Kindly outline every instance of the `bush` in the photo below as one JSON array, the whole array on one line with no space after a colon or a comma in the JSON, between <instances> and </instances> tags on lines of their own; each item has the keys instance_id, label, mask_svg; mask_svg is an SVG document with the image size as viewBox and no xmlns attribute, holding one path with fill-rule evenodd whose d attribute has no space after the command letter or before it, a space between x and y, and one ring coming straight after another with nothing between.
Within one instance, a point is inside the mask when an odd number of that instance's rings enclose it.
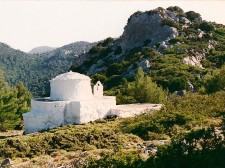
<instances>
[{"instance_id":1,"label":"bush","mask_svg":"<svg viewBox=\"0 0 225 168\"><path fill-rule=\"evenodd\" d=\"M213 93L218 91L225 90L225 65L224 65L220 68L222 69L219 69L213 72L212 75L209 75L209 73L206 77L206 81L205 88L207 93Z\"/></svg>"},{"instance_id":2,"label":"bush","mask_svg":"<svg viewBox=\"0 0 225 168\"><path fill-rule=\"evenodd\" d=\"M183 9L177 6L171 6L166 9L172 12L175 12L180 15L183 15L184 13Z\"/></svg>"},{"instance_id":3,"label":"bush","mask_svg":"<svg viewBox=\"0 0 225 168\"><path fill-rule=\"evenodd\" d=\"M193 11L190 11L185 13L187 18L191 21L200 20L201 20L201 15L200 14Z\"/></svg>"},{"instance_id":4,"label":"bush","mask_svg":"<svg viewBox=\"0 0 225 168\"><path fill-rule=\"evenodd\" d=\"M162 168L170 167L195 168L201 168L205 167L212 168L223 168L225 163L223 156L224 156L225 152L224 143L225 145L224 139L223 141L222 135L218 136L218 135L213 127L206 129L201 129L196 131L194 130L189 133L183 134L185 135L180 135L173 139L170 145L166 147L161 147L157 152L155 156L151 156L145 163L144 167L149 168L147 167Z\"/></svg>"},{"instance_id":5,"label":"bush","mask_svg":"<svg viewBox=\"0 0 225 168\"><path fill-rule=\"evenodd\" d=\"M94 74L92 77L91 75L92 83L95 84L99 81L102 83L105 83L107 79L107 77L105 75L101 74Z\"/></svg>"},{"instance_id":6,"label":"bush","mask_svg":"<svg viewBox=\"0 0 225 168\"><path fill-rule=\"evenodd\" d=\"M88 168L110 167L111 168L127 168L127 167L131 168L135 168L139 167L143 164L143 160L140 157L137 151L122 151L122 150L118 148L114 148L114 151L112 152L102 152L101 154L101 158L97 160L98 159L90 158L88 160Z\"/></svg>"},{"instance_id":7,"label":"bush","mask_svg":"<svg viewBox=\"0 0 225 168\"><path fill-rule=\"evenodd\" d=\"M206 22L202 22L199 26L200 29L207 32L214 31L215 30L215 26L213 24Z\"/></svg>"},{"instance_id":8,"label":"bush","mask_svg":"<svg viewBox=\"0 0 225 168\"><path fill-rule=\"evenodd\" d=\"M161 134L165 134L170 136L176 136L178 132L180 133L185 132L202 127L208 127L212 125L216 126L221 125L221 117L224 113L224 100L225 92L219 92L209 95L190 94L189 93L182 97L173 95L169 97L169 99L164 105L162 109L149 114L145 114L138 116L134 118L126 118L121 124L121 129L125 132L134 134L139 136L144 139L148 140L150 134L151 135L155 135L152 133ZM219 118L220 120L218 121L214 118Z\"/></svg>"},{"instance_id":9,"label":"bush","mask_svg":"<svg viewBox=\"0 0 225 168\"><path fill-rule=\"evenodd\" d=\"M162 26L166 25L172 27L179 28L179 25L176 23L174 23L176 22L170 19L163 19L161 24Z\"/></svg>"}]
</instances>

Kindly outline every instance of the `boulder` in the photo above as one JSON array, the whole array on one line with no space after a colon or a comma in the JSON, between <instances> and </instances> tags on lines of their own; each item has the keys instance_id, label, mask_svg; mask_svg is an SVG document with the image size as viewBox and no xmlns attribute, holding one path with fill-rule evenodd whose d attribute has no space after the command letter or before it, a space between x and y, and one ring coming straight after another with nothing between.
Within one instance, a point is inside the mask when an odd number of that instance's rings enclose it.
<instances>
[{"instance_id":1,"label":"boulder","mask_svg":"<svg viewBox=\"0 0 225 168\"><path fill-rule=\"evenodd\" d=\"M6 158L6 159L2 161L1 166L2 167L4 167L8 165L10 165L14 162L9 158Z\"/></svg>"}]
</instances>

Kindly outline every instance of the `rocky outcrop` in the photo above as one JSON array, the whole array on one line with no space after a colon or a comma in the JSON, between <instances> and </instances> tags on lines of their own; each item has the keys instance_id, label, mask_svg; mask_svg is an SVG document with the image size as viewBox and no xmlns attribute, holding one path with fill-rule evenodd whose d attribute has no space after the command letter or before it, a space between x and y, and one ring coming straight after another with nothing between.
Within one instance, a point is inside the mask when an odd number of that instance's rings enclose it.
<instances>
[{"instance_id":1,"label":"rocky outcrop","mask_svg":"<svg viewBox=\"0 0 225 168\"><path fill-rule=\"evenodd\" d=\"M203 68L202 64L201 63L201 62L203 58L204 57L200 54L193 56L188 56L183 58L183 63L186 63L184 64L195 66L199 68Z\"/></svg>"},{"instance_id":2,"label":"rocky outcrop","mask_svg":"<svg viewBox=\"0 0 225 168\"><path fill-rule=\"evenodd\" d=\"M179 21L178 17L176 17L172 12L165 10L160 11L162 12L157 12L153 14L145 13L141 13L132 15L124 29L124 33L122 35L119 40L120 41L120 45L122 48L122 50L124 50L144 45L147 40L149 43L148 45L152 46L156 44L157 42L161 42L167 40L167 41L177 36L178 36L178 32L176 28L168 26L169 25L163 25L162 23L164 19L168 19L174 22L175 22Z\"/></svg>"},{"instance_id":3,"label":"rocky outcrop","mask_svg":"<svg viewBox=\"0 0 225 168\"><path fill-rule=\"evenodd\" d=\"M162 8L159 8L152 11L142 12L138 12L134 14L130 17L122 35L118 38L106 45L104 45L104 41L97 45L95 49L107 48L110 52L104 55L96 53L88 52L74 58L74 61L71 67L72 70L77 71L91 75L105 71L106 71L109 64L118 63L123 60L126 52L137 47L151 47L158 50L160 52L164 52L166 49L171 47L169 41L179 35L178 30L174 27L165 22L168 21L177 24L180 20L184 20L184 17L178 16L174 13ZM130 65L126 72L122 73L124 77L130 77L134 75L139 67L145 70L148 70L150 66L149 60L151 56L147 59L141 59L136 62L132 65ZM190 23L186 18L185 22ZM137 65L137 68L132 66Z\"/></svg>"}]
</instances>

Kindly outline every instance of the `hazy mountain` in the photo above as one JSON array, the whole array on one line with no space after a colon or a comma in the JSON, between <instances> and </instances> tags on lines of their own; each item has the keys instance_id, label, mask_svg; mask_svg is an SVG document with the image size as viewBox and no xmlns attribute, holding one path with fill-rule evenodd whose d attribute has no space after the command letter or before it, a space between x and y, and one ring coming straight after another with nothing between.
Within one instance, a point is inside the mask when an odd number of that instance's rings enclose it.
<instances>
[{"instance_id":1,"label":"hazy mountain","mask_svg":"<svg viewBox=\"0 0 225 168\"><path fill-rule=\"evenodd\" d=\"M27 53L32 54L40 54L49 52L57 48L53 47L45 46L41 46L39 47L33 48L32 50Z\"/></svg>"}]
</instances>

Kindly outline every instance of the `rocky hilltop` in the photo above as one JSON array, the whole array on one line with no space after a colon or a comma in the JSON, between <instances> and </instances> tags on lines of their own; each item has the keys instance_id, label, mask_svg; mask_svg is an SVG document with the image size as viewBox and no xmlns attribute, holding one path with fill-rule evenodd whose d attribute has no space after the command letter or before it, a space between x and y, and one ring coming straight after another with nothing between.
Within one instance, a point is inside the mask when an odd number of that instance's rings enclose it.
<instances>
[{"instance_id":1,"label":"rocky hilltop","mask_svg":"<svg viewBox=\"0 0 225 168\"><path fill-rule=\"evenodd\" d=\"M185 89L194 91L201 87L204 82L203 77L210 71L221 66L224 59L223 55L224 31L224 26L213 22L207 22L202 19L200 14L193 11L184 12L181 8L175 6L164 9L160 7L156 9L144 12L139 11L130 16L122 34L118 39L108 38L91 48L89 52L81 55L75 59L71 68L72 70L87 74L92 75L95 80L100 79L104 79L106 89L121 85L122 78L125 78L132 81L132 77L136 74L138 68L140 67L156 82L164 87L169 89L169 91L173 91Z\"/></svg>"},{"instance_id":2,"label":"rocky hilltop","mask_svg":"<svg viewBox=\"0 0 225 168\"><path fill-rule=\"evenodd\" d=\"M173 22L178 23L180 18L170 11L161 9L161 11L159 12L137 12L132 15L129 19L127 24L124 29L124 33L122 35L119 40L119 43L122 49L123 50L130 49L135 47L142 46L148 43L147 46L151 46L153 47L155 43L164 41L168 41L173 38L177 36L178 36L178 32L176 28L175 27L171 27L167 25L162 25L164 20L164 19L168 19Z\"/></svg>"}]
</instances>

